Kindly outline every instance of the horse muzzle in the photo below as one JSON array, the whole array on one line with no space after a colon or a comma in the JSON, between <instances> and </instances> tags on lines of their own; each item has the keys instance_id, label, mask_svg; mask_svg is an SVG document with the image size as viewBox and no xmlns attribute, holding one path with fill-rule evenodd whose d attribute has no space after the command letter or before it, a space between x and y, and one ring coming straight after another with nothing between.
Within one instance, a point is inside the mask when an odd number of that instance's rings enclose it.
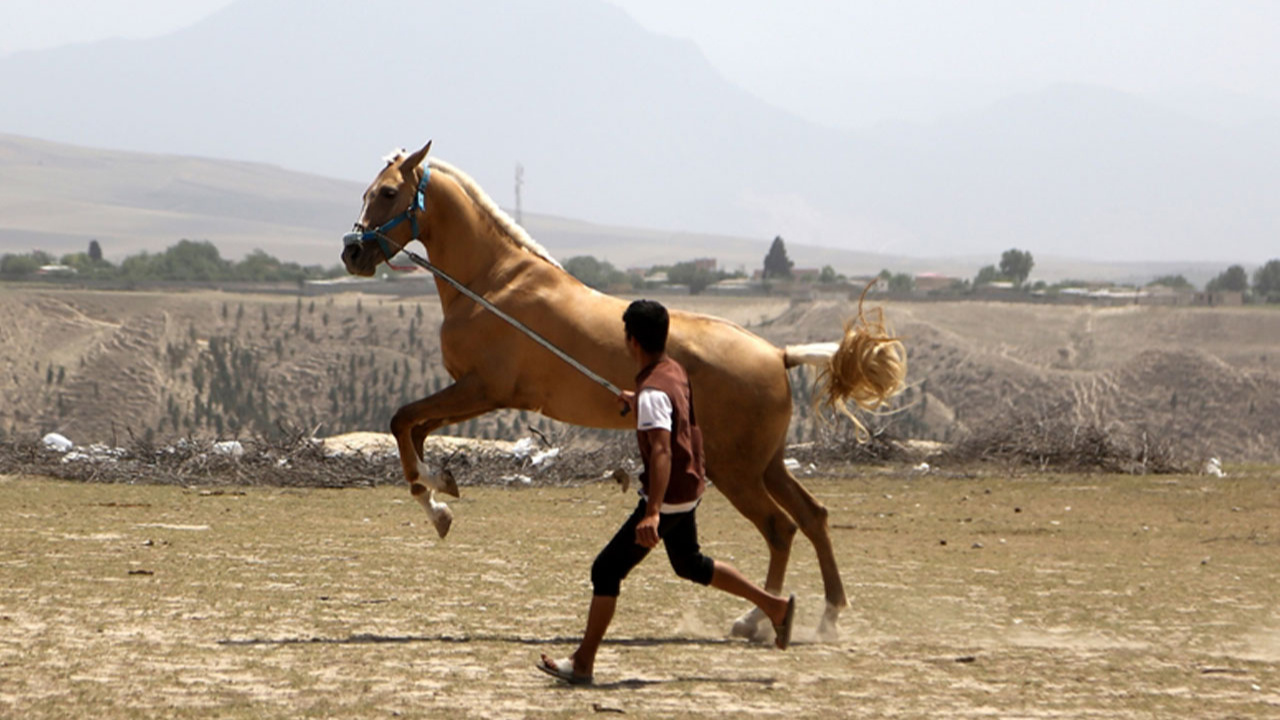
<instances>
[{"instance_id":1,"label":"horse muzzle","mask_svg":"<svg viewBox=\"0 0 1280 720\"><path fill-rule=\"evenodd\" d=\"M340 257L349 274L365 277L373 276L376 265L375 254L364 247L363 242L359 240L360 233L350 233L344 237L344 247ZM348 242L353 235L358 239L354 242Z\"/></svg>"}]
</instances>

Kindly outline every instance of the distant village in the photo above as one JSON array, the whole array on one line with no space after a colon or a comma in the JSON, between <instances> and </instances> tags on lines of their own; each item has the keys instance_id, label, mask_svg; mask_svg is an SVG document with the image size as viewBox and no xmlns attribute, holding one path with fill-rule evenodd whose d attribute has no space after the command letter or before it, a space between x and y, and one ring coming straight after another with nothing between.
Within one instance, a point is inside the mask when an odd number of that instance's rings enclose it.
<instances>
[{"instance_id":1,"label":"distant village","mask_svg":"<svg viewBox=\"0 0 1280 720\"><path fill-rule=\"evenodd\" d=\"M754 270L750 277L733 273L706 286L701 292L710 295L785 295L801 301L833 296L857 297L865 289L871 294L901 299L929 300L984 299L989 300L1079 302L1106 304L1149 304L1180 306L1239 306L1244 304L1246 292L1236 290L1198 290L1188 284L1175 286L1152 284L1143 287L1121 286L1103 282L1076 281L1050 286L1042 282L1023 287L1011 280L992 280L975 286L972 278L960 278L932 272L911 275L882 272L876 275L840 275L823 268L793 268L788 276L767 280L763 268ZM608 287L610 292L630 292L640 283L644 288L684 294L691 290L688 284L672 282L666 269L631 267L625 273L641 282L615 284ZM718 272L715 258L699 258L692 261L694 265L711 273Z\"/></svg>"},{"instance_id":2,"label":"distant village","mask_svg":"<svg viewBox=\"0 0 1280 720\"><path fill-rule=\"evenodd\" d=\"M1029 251L1007 249L996 263L981 268L973 279L930 272L907 274L884 269L874 274L843 274L831 267L794 267L781 237L775 237L760 267L748 273L742 266L732 272L721 267L715 257L702 257L667 265L618 269L608 262L591 256L577 256L563 262L564 269L589 286L615 295L639 292L725 296L774 295L802 301L834 297L857 298L864 292L892 299L915 300L961 300L1186 306L1238 306L1251 303L1280 303L1280 260L1272 259L1250 274L1240 265L1232 265L1199 289L1180 274L1157 278L1141 286L1073 279L1052 284L1030 280L1035 261ZM91 241L88 252L68 254L59 260L44 252L0 255L0 280L30 280L125 288L146 284L205 284L228 290L322 294L359 288L363 293L405 293L404 282L428 280L430 273L398 255L391 264L397 269L384 271L374 278L351 277L339 266L326 268L283 262L258 251L239 261L224 260L210 242L182 240L162 253L133 255L118 265L104 259L97 241Z\"/></svg>"},{"instance_id":3,"label":"distant village","mask_svg":"<svg viewBox=\"0 0 1280 720\"><path fill-rule=\"evenodd\" d=\"M864 292L890 299L913 300L975 300L1119 305L1132 304L1176 306L1239 306L1251 302L1280 302L1280 260L1273 260L1256 271L1252 287L1243 266L1231 266L1201 290L1179 275L1157 278L1144 286L1122 285L1099 281L1071 280L1051 284L1028 279L1035 262L1030 253L1014 249L1004 252L999 263L984 267L971 279L930 272L907 274L884 269L875 274L841 274L832 267L795 267L787 257L782 239L776 238L762 266L748 274L742 268L732 271L720 267L716 258L703 257L668 265L616 269L607 262L585 255L564 262L565 269L590 286L615 295L639 292L725 296L782 295L799 302L828 298L857 298ZM327 282L351 282L345 279Z\"/></svg>"}]
</instances>

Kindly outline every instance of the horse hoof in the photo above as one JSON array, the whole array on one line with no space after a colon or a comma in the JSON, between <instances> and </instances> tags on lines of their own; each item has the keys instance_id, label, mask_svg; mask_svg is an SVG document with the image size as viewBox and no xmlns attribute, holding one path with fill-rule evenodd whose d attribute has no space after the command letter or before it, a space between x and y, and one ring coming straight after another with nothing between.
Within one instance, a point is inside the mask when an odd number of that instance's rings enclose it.
<instances>
[{"instance_id":1,"label":"horse hoof","mask_svg":"<svg viewBox=\"0 0 1280 720\"><path fill-rule=\"evenodd\" d=\"M445 494L456 498L460 497L458 487L455 479L452 473L449 469L445 468L441 472L437 479L438 483L436 489Z\"/></svg>"},{"instance_id":2,"label":"horse hoof","mask_svg":"<svg viewBox=\"0 0 1280 720\"><path fill-rule=\"evenodd\" d=\"M443 539L449 531L453 520L453 512L446 506L441 504L437 512L432 515L431 519L439 537Z\"/></svg>"},{"instance_id":3,"label":"horse hoof","mask_svg":"<svg viewBox=\"0 0 1280 720\"><path fill-rule=\"evenodd\" d=\"M743 638L753 642L762 643L769 643L773 641L774 633L771 626L763 612L758 608L754 608L735 621L731 627L730 636Z\"/></svg>"},{"instance_id":4,"label":"horse hoof","mask_svg":"<svg viewBox=\"0 0 1280 720\"><path fill-rule=\"evenodd\" d=\"M828 603L816 631L816 639L821 642L835 642L839 640L838 619L840 608Z\"/></svg>"}]
</instances>

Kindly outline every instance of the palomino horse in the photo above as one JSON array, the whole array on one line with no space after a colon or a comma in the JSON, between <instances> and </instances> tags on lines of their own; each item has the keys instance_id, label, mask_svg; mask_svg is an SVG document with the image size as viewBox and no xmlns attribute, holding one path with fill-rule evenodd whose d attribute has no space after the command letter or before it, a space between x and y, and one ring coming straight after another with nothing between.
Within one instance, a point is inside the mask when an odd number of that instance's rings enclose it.
<instances>
[{"instance_id":1,"label":"palomino horse","mask_svg":"<svg viewBox=\"0 0 1280 720\"><path fill-rule=\"evenodd\" d=\"M779 348L725 319L672 310L667 352L687 369L704 438L707 477L763 535L771 554L764 587L781 594L792 541L798 527L816 548L827 604L819 629L820 638L835 637L837 615L848 604L830 538L826 509L784 467L784 448L792 407L787 369L806 362L824 368L826 403L848 414L847 399L866 409L876 409L901 389L906 370L905 348L885 331L882 318L870 323L861 313L845 327L841 342ZM430 262L620 388L634 388L635 369L625 347L622 317L627 302L590 289L566 272L464 173L436 159L426 162L430 143L415 153L395 152L365 193L362 214L341 256L349 273L367 277L396 250L416 240L425 247ZM451 524L452 512L433 497L437 491L458 495L450 475L433 472L424 461L423 442L430 432L502 408L531 410L563 422L598 428L634 428L634 417L620 417L616 398L541 346L437 277L436 283L443 310L441 349L443 364L455 383L430 396L400 408L391 421L405 477L415 498L425 507L442 538ZM734 623L733 634L765 641L772 629L756 609Z\"/></svg>"}]
</instances>

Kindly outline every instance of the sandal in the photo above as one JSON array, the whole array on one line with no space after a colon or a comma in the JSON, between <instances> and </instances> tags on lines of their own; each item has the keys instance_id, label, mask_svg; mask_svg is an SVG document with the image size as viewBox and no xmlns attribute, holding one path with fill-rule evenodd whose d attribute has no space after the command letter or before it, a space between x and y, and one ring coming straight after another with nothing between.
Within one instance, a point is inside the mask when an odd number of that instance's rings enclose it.
<instances>
[{"instance_id":1,"label":"sandal","mask_svg":"<svg viewBox=\"0 0 1280 720\"><path fill-rule=\"evenodd\" d=\"M558 660L549 659L545 656L534 666L539 670L569 685L593 685L593 676L585 676L577 675L573 670L573 662L571 658L565 658Z\"/></svg>"}]
</instances>

